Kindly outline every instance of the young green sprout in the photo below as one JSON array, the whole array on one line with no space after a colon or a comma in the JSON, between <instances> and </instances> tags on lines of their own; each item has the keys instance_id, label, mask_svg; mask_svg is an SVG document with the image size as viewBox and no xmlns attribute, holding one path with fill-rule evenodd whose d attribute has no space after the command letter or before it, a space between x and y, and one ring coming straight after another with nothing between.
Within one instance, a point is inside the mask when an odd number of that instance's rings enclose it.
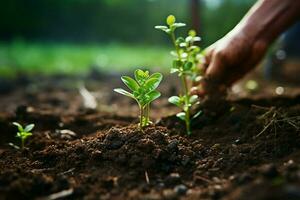
<instances>
[{"instance_id":1,"label":"young green sprout","mask_svg":"<svg viewBox=\"0 0 300 200\"><path fill-rule=\"evenodd\" d=\"M25 142L28 137L32 136L32 133L31 132L35 125L34 124L30 124L26 126L25 127L25 128L20 124L16 122L13 122L13 125L17 126L18 130L16 137L20 138L21 142L21 149L24 149L25 145Z\"/></svg>"},{"instance_id":2,"label":"young green sprout","mask_svg":"<svg viewBox=\"0 0 300 200\"><path fill-rule=\"evenodd\" d=\"M139 127L142 128L150 124L151 124L151 122L149 118L150 107L150 103L156 99L161 96L160 92L156 91L156 89L159 85L163 78L162 74L158 73L154 73L150 76L149 71L143 71L139 69L137 69L134 73L135 80L130 77L126 76L122 76L121 79L126 86L132 91L130 92L120 88L114 89L114 91L123 95L133 98L138 104L140 111L140 118Z\"/></svg>"},{"instance_id":3,"label":"young green sprout","mask_svg":"<svg viewBox=\"0 0 300 200\"><path fill-rule=\"evenodd\" d=\"M190 30L186 38L180 37L176 38L175 31L177 28L184 27L186 24L176 22L176 18L172 15L169 15L166 20L167 26L155 26L155 28L163 31L169 35L176 51L171 51L171 55L174 56L173 65L170 72L173 73L177 73L180 78L182 85L183 90L181 95L177 96L173 96L169 98L169 102L177 106L183 110L176 116L185 122L187 134L191 134L191 120L197 118L201 113L201 111L197 113L193 116L191 116L191 109L194 105L199 104L199 100L197 95L190 95L190 88L188 84L188 80L195 82L199 81L202 77L201 76L201 72L199 66L203 59L203 53L200 48L194 43L200 41L200 37L196 36L196 32L194 30Z\"/></svg>"}]
</instances>

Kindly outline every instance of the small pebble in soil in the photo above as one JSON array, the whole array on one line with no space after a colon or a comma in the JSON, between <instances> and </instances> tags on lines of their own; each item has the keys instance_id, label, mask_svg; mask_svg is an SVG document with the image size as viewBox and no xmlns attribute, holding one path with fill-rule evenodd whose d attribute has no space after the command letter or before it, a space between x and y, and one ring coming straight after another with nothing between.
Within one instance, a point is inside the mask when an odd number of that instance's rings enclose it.
<instances>
[{"instance_id":1,"label":"small pebble in soil","mask_svg":"<svg viewBox=\"0 0 300 200\"><path fill-rule=\"evenodd\" d=\"M214 150L216 150L220 148L221 146L221 145L217 143L218 144L214 144L211 148Z\"/></svg>"},{"instance_id":2,"label":"small pebble in soil","mask_svg":"<svg viewBox=\"0 0 300 200\"><path fill-rule=\"evenodd\" d=\"M181 183L181 178L179 174L177 173L171 173L170 175L166 177L164 182L166 186L174 186Z\"/></svg>"},{"instance_id":3,"label":"small pebble in soil","mask_svg":"<svg viewBox=\"0 0 300 200\"><path fill-rule=\"evenodd\" d=\"M100 159L102 156L102 152L100 150L96 150L92 152L91 155L93 159Z\"/></svg>"},{"instance_id":4,"label":"small pebble in soil","mask_svg":"<svg viewBox=\"0 0 300 200\"><path fill-rule=\"evenodd\" d=\"M294 161L293 160L289 160L286 164L285 162L284 165L289 171L293 171L298 169L298 167Z\"/></svg>"},{"instance_id":5,"label":"small pebble in soil","mask_svg":"<svg viewBox=\"0 0 300 200\"><path fill-rule=\"evenodd\" d=\"M241 140L240 139L236 139L234 142L234 144L238 145L241 144Z\"/></svg>"},{"instance_id":6,"label":"small pebble in soil","mask_svg":"<svg viewBox=\"0 0 300 200\"><path fill-rule=\"evenodd\" d=\"M264 177L269 178L273 178L277 176L279 175L277 174L279 174L277 169L275 165L273 164L265 164L267 165L263 165L260 170Z\"/></svg>"},{"instance_id":7,"label":"small pebble in soil","mask_svg":"<svg viewBox=\"0 0 300 200\"><path fill-rule=\"evenodd\" d=\"M179 195L185 195L188 189L185 185L181 184L179 185L178 185L174 187L174 191Z\"/></svg>"},{"instance_id":8,"label":"small pebble in soil","mask_svg":"<svg viewBox=\"0 0 300 200\"><path fill-rule=\"evenodd\" d=\"M58 130L58 132L60 135L62 139L69 139L76 138L77 136L77 134L76 133L72 131L67 129L62 129L64 130Z\"/></svg>"}]
</instances>

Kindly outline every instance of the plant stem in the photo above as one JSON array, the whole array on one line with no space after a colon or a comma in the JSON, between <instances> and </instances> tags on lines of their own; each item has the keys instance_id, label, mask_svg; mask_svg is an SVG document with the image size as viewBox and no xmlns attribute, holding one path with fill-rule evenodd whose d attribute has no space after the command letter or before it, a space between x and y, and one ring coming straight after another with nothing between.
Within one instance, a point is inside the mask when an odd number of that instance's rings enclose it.
<instances>
[{"instance_id":1,"label":"plant stem","mask_svg":"<svg viewBox=\"0 0 300 200\"><path fill-rule=\"evenodd\" d=\"M189 102L190 98L189 94L186 80L184 75L182 76L181 77L182 84L184 88L185 98L185 103L184 108L185 116L186 130L188 135L190 135L191 132L190 127L190 109Z\"/></svg>"},{"instance_id":2,"label":"plant stem","mask_svg":"<svg viewBox=\"0 0 300 200\"><path fill-rule=\"evenodd\" d=\"M150 104L147 104L145 110L145 125L149 125L148 124L150 120L149 118Z\"/></svg>"},{"instance_id":3,"label":"plant stem","mask_svg":"<svg viewBox=\"0 0 300 200\"><path fill-rule=\"evenodd\" d=\"M180 54L179 49L176 44L176 39L175 34L173 31L171 34L171 37L173 44L175 47L178 57L179 61L181 61L181 57Z\"/></svg>"},{"instance_id":4,"label":"plant stem","mask_svg":"<svg viewBox=\"0 0 300 200\"><path fill-rule=\"evenodd\" d=\"M146 126L147 122L147 106L145 106L144 109L144 113L143 126Z\"/></svg>"},{"instance_id":5,"label":"plant stem","mask_svg":"<svg viewBox=\"0 0 300 200\"><path fill-rule=\"evenodd\" d=\"M143 111L144 108L141 106L139 106L140 110L140 121L139 126L141 130L143 126L143 114L144 116Z\"/></svg>"},{"instance_id":6,"label":"plant stem","mask_svg":"<svg viewBox=\"0 0 300 200\"><path fill-rule=\"evenodd\" d=\"M180 76L182 83L183 88L183 92L185 96L185 102L184 109L183 109L185 113L185 121L187 134L190 135L191 131L190 128L190 112L189 99L190 95L189 97L188 87L187 85L186 76L184 74L180 75ZM176 44L176 40L175 33L173 32L169 35L171 35L171 38L176 50L178 58L181 64L182 62L180 52L178 46ZM184 66L180 66L180 68L182 67Z\"/></svg>"}]
</instances>

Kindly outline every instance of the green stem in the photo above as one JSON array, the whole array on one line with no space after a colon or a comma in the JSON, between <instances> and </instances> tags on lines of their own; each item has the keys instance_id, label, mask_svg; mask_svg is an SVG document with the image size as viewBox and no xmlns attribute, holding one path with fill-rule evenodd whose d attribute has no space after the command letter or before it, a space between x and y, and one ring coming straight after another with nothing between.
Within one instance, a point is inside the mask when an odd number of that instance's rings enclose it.
<instances>
[{"instance_id":1,"label":"green stem","mask_svg":"<svg viewBox=\"0 0 300 200\"><path fill-rule=\"evenodd\" d=\"M173 44L175 47L178 57L179 61L181 61L181 58L178 46L176 45L176 41L175 34L173 31L171 34L171 37Z\"/></svg>"},{"instance_id":2,"label":"green stem","mask_svg":"<svg viewBox=\"0 0 300 200\"><path fill-rule=\"evenodd\" d=\"M146 108L145 114L146 112L145 116L146 120L146 124L147 126L150 120L149 118L150 104L147 104L145 110Z\"/></svg>"},{"instance_id":3,"label":"green stem","mask_svg":"<svg viewBox=\"0 0 300 200\"><path fill-rule=\"evenodd\" d=\"M183 73L180 77L182 82L183 90L185 97L185 103L184 107L187 109L184 109L185 115L186 116L185 119L186 129L188 136L191 132L190 127L190 112L189 99L189 95L187 83L186 78L184 74ZM177 45L176 46L176 41L175 34L173 31L171 34L171 38L176 50L179 62L180 60L181 62L181 57L179 49ZM184 66L179 66L182 67Z\"/></svg>"},{"instance_id":4,"label":"green stem","mask_svg":"<svg viewBox=\"0 0 300 200\"><path fill-rule=\"evenodd\" d=\"M144 108L141 106L139 106L140 110L140 122L139 126L141 130L143 126L143 117L144 113L143 115Z\"/></svg>"},{"instance_id":5,"label":"green stem","mask_svg":"<svg viewBox=\"0 0 300 200\"><path fill-rule=\"evenodd\" d=\"M185 76L181 76L181 78L182 84L184 88L185 98L185 103L184 108L185 116L186 130L188 135L190 135L191 131L190 124L190 109L189 102L190 98L187 85L186 78Z\"/></svg>"},{"instance_id":6,"label":"green stem","mask_svg":"<svg viewBox=\"0 0 300 200\"><path fill-rule=\"evenodd\" d=\"M147 105L145 105L144 110L144 116L143 125L144 127L147 123Z\"/></svg>"}]
</instances>

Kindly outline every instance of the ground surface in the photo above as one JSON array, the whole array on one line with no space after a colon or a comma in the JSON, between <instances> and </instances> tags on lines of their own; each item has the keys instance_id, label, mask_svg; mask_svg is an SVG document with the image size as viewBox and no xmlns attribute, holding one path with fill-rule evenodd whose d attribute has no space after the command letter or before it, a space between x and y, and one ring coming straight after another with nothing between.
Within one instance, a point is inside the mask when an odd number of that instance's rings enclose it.
<instances>
[{"instance_id":1,"label":"ground surface","mask_svg":"<svg viewBox=\"0 0 300 200\"><path fill-rule=\"evenodd\" d=\"M100 103L97 110L83 109L81 97L76 89L77 81L71 79L67 81L60 77L49 79L40 78L35 81L23 79L13 84L9 83L1 89L0 113L0 199L227 199L300 199L300 96L252 99L240 99L219 103L206 104L203 109L204 113L193 124L193 135L186 136L181 122L173 114L177 111L167 103L166 97L176 93L173 78L167 78L161 89L164 95L160 101L153 104L152 116L155 123L143 131L137 129L136 108L133 102L111 92L112 88L121 86L117 76L94 74L89 79L102 80L98 82L91 82L88 86ZM8 142L20 143L15 137L16 129L11 123L17 121L23 124L35 123L36 127L23 152L9 147Z\"/></svg>"}]
</instances>

